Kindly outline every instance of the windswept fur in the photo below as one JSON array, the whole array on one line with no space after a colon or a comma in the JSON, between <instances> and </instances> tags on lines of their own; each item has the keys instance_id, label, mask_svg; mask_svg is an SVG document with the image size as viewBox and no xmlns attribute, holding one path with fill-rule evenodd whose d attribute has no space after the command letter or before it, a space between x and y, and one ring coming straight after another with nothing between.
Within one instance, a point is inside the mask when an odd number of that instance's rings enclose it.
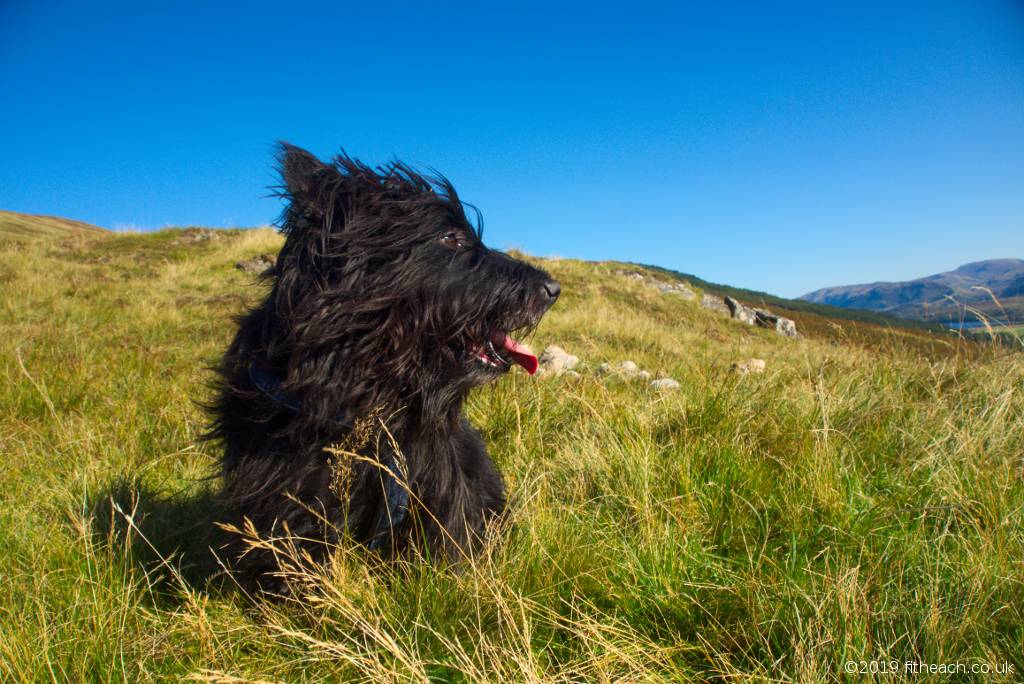
<instances>
[{"instance_id":1,"label":"windswept fur","mask_svg":"<svg viewBox=\"0 0 1024 684\"><path fill-rule=\"evenodd\" d=\"M497 378L511 364L494 346L507 334L532 328L557 296L558 287L545 272L484 246L451 184L443 178L427 178L400 162L372 168L341 153L327 165L301 149L283 143L280 149L281 193L288 203L280 224L286 240L271 274L272 287L264 302L240 319L238 331L221 364L210 437L223 442L223 498L233 525L250 524L260 536L292 535L315 562L344 534L391 557L419 548L434 558L457 559L480 541L487 526L505 507L503 483L479 436L462 415L463 402L472 388ZM239 574L262 587L277 589L278 560L268 550L250 549L237 536L226 546L226 560ZM396 517L387 475L377 463L397 472L397 483L410 492L405 514ZM258 377L273 378L273 388L261 385Z\"/></svg>"}]
</instances>

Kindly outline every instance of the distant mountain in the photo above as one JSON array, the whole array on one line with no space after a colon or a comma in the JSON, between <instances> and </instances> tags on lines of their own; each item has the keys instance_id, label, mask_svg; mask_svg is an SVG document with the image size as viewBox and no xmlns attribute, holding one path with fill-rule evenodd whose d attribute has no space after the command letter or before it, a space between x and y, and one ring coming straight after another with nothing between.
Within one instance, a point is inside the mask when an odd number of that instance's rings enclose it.
<instances>
[{"instance_id":1,"label":"distant mountain","mask_svg":"<svg viewBox=\"0 0 1024 684\"><path fill-rule=\"evenodd\" d=\"M74 220L51 216L27 214L12 211L0 210L0 241L16 241L75 237L86 236L99 236L110 233L106 230L90 224Z\"/></svg>"},{"instance_id":2,"label":"distant mountain","mask_svg":"<svg viewBox=\"0 0 1024 684\"><path fill-rule=\"evenodd\" d=\"M954 270L904 282L885 282L825 288L803 295L802 300L846 308L863 309L923 321L946 323L976 320L974 310L995 321L1015 324L1024 322L1024 259L1007 258L968 263Z\"/></svg>"}]
</instances>

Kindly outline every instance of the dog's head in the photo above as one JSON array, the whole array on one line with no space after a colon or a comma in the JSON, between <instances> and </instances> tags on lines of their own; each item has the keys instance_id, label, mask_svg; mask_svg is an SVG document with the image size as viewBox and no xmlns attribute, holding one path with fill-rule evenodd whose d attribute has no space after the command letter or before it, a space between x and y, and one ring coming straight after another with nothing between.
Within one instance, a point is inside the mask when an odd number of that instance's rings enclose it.
<instances>
[{"instance_id":1,"label":"dog's head","mask_svg":"<svg viewBox=\"0 0 1024 684\"><path fill-rule=\"evenodd\" d=\"M481 240L479 212L472 223L451 184L442 177L427 177L398 162L373 169L343 154L326 164L304 150L282 143L280 157L283 196L287 202L281 226L287 238L275 268L274 309L290 332L294 355L329 358L331 364L363 364L361 377L369 383L371 364L382 379L405 383L410 391L424 390L426 384L453 381L469 385L491 381L517 363L533 374L538 359L514 338L533 328L559 295L560 287L545 271L485 246Z\"/></svg>"}]
</instances>

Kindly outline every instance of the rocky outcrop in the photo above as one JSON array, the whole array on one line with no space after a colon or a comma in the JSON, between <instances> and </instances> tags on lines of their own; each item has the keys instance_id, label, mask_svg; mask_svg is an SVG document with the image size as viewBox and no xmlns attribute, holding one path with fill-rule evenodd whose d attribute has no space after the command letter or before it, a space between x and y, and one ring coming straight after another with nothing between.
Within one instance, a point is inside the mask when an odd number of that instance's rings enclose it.
<instances>
[{"instance_id":1,"label":"rocky outcrop","mask_svg":"<svg viewBox=\"0 0 1024 684\"><path fill-rule=\"evenodd\" d=\"M733 319L749 325L754 325L774 330L780 334L792 338L800 337L794 322L790 319L775 314L766 309L757 308L748 306L729 296L720 299L706 293L701 304L705 308L726 313Z\"/></svg>"},{"instance_id":2,"label":"rocky outcrop","mask_svg":"<svg viewBox=\"0 0 1024 684\"><path fill-rule=\"evenodd\" d=\"M728 316L731 316L731 311L722 298L704 292L700 303L703 308Z\"/></svg>"},{"instance_id":3,"label":"rocky outcrop","mask_svg":"<svg viewBox=\"0 0 1024 684\"><path fill-rule=\"evenodd\" d=\"M743 304L732 298L727 296L724 301L730 312L732 318L746 324L753 325L756 323L757 317L754 309Z\"/></svg>"},{"instance_id":4,"label":"rocky outcrop","mask_svg":"<svg viewBox=\"0 0 1024 684\"><path fill-rule=\"evenodd\" d=\"M796 327L795 322L787 318L773 314L767 310L759 309L755 309L756 323L762 327L773 329L780 334L788 337L795 338L799 336Z\"/></svg>"},{"instance_id":5,"label":"rocky outcrop","mask_svg":"<svg viewBox=\"0 0 1024 684\"><path fill-rule=\"evenodd\" d=\"M222 237L222 233L208 228L187 228L174 240L178 244L192 244L217 240Z\"/></svg>"},{"instance_id":6,"label":"rocky outcrop","mask_svg":"<svg viewBox=\"0 0 1024 684\"><path fill-rule=\"evenodd\" d=\"M728 316L743 323L772 329L785 336L794 338L799 336L794 322L790 319L779 316L767 310L748 306L729 296L722 297L703 292L699 303L704 308ZM647 285L667 295L676 296L686 301L696 301L698 297L697 292L684 282L669 282L657 279L640 272L618 270L616 274L633 281Z\"/></svg>"},{"instance_id":7,"label":"rocky outcrop","mask_svg":"<svg viewBox=\"0 0 1024 684\"><path fill-rule=\"evenodd\" d=\"M629 279L649 286L660 291L661 293L678 297L686 301L693 301L697 299L697 293L687 284L683 282L670 282L657 279L639 272L617 271L618 274Z\"/></svg>"},{"instance_id":8,"label":"rocky outcrop","mask_svg":"<svg viewBox=\"0 0 1024 684\"><path fill-rule=\"evenodd\" d=\"M654 285L661 293L679 297L686 301L692 301L696 300L697 296L696 292L692 290L689 286L684 283L669 283L659 282Z\"/></svg>"}]
</instances>

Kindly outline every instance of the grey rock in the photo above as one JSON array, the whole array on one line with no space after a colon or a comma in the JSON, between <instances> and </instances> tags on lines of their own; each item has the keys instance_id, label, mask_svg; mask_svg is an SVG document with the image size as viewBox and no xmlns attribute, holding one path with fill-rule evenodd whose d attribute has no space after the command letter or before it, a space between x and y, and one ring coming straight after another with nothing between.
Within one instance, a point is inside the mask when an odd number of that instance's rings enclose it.
<instances>
[{"instance_id":1,"label":"grey rock","mask_svg":"<svg viewBox=\"0 0 1024 684\"><path fill-rule=\"evenodd\" d=\"M793 338L799 337L799 333L793 320L779 316L776 322L775 330L782 335Z\"/></svg>"},{"instance_id":2,"label":"grey rock","mask_svg":"<svg viewBox=\"0 0 1024 684\"><path fill-rule=\"evenodd\" d=\"M261 254L249 259L240 261L235 264L236 268L248 274L261 274L267 271L275 265L277 259L273 255L267 254Z\"/></svg>"},{"instance_id":3,"label":"grey rock","mask_svg":"<svg viewBox=\"0 0 1024 684\"><path fill-rule=\"evenodd\" d=\"M697 293L687 285L684 283L678 283L670 293L680 297L686 301L695 301L697 298Z\"/></svg>"},{"instance_id":4,"label":"grey rock","mask_svg":"<svg viewBox=\"0 0 1024 684\"><path fill-rule=\"evenodd\" d=\"M671 378L665 377L664 377L653 380L650 384L651 388L659 390L678 390L681 386L679 382Z\"/></svg>"},{"instance_id":5,"label":"grey rock","mask_svg":"<svg viewBox=\"0 0 1024 684\"><path fill-rule=\"evenodd\" d=\"M616 270L615 274L629 279L639 281L637 282L642 282L646 280L645 276L639 272L622 270Z\"/></svg>"},{"instance_id":6,"label":"grey rock","mask_svg":"<svg viewBox=\"0 0 1024 684\"><path fill-rule=\"evenodd\" d=\"M174 240L178 244L191 244L216 240L221 238L222 234L217 231L205 228L187 228Z\"/></svg>"},{"instance_id":7,"label":"grey rock","mask_svg":"<svg viewBox=\"0 0 1024 684\"><path fill-rule=\"evenodd\" d=\"M673 283L659 282L654 285L663 293L679 297L687 301L694 301L697 297L696 293L689 286L684 283Z\"/></svg>"},{"instance_id":8,"label":"grey rock","mask_svg":"<svg viewBox=\"0 0 1024 684\"><path fill-rule=\"evenodd\" d=\"M724 301L730 312L733 319L749 325L754 325L756 321L756 314L754 309L745 305L730 297L725 297Z\"/></svg>"},{"instance_id":9,"label":"grey rock","mask_svg":"<svg viewBox=\"0 0 1024 684\"><path fill-rule=\"evenodd\" d=\"M704 308L724 315L731 316L731 311L725 303L722 298L704 292L700 304Z\"/></svg>"},{"instance_id":10,"label":"grey rock","mask_svg":"<svg viewBox=\"0 0 1024 684\"><path fill-rule=\"evenodd\" d=\"M630 280L648 284L662 293L681 297L688 301L696 300L697 296L695 291L685 283L679 283L667 282L646 276L642 273L619 270L615 273Z\"/></svg>"},{"instance_id":11,"label":"grey rock","mask_svg":"<svg viewBox=\"0 0 1024 684\"><path fill-rule=\"evenodd\" d=\"M603 375L615 375L625 379L631 379L642 378L646 372L649 378L649 373L640 369L636 363L630 360L627 360L613 366L608 363L602 363L597 369L598 374Z\"/></svg>"},{"instance_id":12,"label":"grey rock","mask_svg":"<svg viewBox=\"0 0 1024 684\"><path fill-rule=\"evenodd\" d=\"M756 317L756 322L759 326L775 330L778 333L788 337L795 338L799 336L796 327L795 322L790 319L774 314L769 311L762 309L754 309Z\"/></svg>"},{"instance_id":13,"label":"grey rock","mask_svg":"<svg viewBox=\"0 0 1024 684\"><path fill-rule=\"evenodd\" d=\"M636 363L630 360L627 360L620 363L615 369L621 374L627 376L636 376L640 371Z\"/></svg>"}]
</instances>

